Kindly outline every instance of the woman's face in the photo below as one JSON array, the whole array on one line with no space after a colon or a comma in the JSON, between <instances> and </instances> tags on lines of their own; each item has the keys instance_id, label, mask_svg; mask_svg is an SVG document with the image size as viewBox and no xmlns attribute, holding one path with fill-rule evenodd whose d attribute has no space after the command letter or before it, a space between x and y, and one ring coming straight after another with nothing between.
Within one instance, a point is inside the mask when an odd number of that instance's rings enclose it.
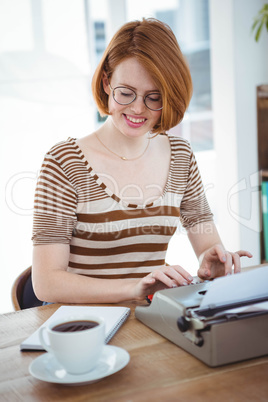
<instances>
[{"instance_id":1,"label":"woman's face","mask_svg":"<svg viewBox=\"0 0 268 402\"><path fill-rule=\"evenodd\" d=\"M152 129L160 119L162 110L154 111L147 108L144 102L144 96L153 93L160 92L146 69L134 58L128 58L120 63L115 69L110 80L110 87L106 76L103 80L104 91L109 95L109 110L114 126L124 135L132 137L140 137ZM130 105L120 105L113 99L111 87L115 88L119 86L124 86L133 89L137 95L136 99Z\"/></svg>"}]
</instances>

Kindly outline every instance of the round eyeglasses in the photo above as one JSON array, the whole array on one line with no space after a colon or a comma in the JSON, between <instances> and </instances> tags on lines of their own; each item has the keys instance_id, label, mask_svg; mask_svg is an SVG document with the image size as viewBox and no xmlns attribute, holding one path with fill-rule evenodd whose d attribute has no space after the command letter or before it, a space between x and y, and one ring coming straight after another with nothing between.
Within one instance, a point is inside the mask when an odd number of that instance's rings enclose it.
<instances>
[{"instance_id":1,"label":"round eyeglasses","mask_svg":"<svg viewBox=\"0 0 268 402\"><path fill-rule=\"evenodd\" d=\"M118 104L123 105L128 105L135 101L138 95L137 95L135 91L127 87L121 86L115 87L117 88L112 88L110 84L109 83L110 88L112 91L113 98ZM153 111L158 111L162 109L163 107L161 94L158 92L152 92L143 97L145 105L147 108Z\"/></svg>"}]
</instances>

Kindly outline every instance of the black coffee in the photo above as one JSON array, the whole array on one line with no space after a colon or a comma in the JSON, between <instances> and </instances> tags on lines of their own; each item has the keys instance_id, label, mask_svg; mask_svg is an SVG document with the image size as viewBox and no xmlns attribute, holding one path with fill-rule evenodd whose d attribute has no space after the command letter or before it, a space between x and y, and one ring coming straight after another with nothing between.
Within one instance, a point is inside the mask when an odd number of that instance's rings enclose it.
<instances>
[{"instance_id":1,"label":"black coffee","mask_svg":"<svg viewBox=\"0 0 268 402\"><path fill-rule=\"evenodd\" d=\"M82 320L80 321L70 321L65 323L59 324L52 328L54 331L59 332L73 332L82 331L96 327L99 323L94 321L86 320Z\"/></svg>"}]
</instances>

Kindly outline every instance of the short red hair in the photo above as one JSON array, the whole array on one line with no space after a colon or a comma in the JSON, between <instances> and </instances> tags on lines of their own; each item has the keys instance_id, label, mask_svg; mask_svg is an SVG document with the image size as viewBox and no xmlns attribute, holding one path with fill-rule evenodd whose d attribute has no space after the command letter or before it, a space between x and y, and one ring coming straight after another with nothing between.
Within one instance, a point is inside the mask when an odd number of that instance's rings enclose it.
<instances>
[{"instance_id":1,"label":"short red hair","mask_svg":"<svg viewBox=\"0 0 268 402\"><path fill-rule=\"evenodd\" d=\"M168 130L175 126L181 121L188 106L192 95L192 81L188 65L181 51L176 38L174 34L168 25L156 19L149 18L141 21L135 21L127 23L121 27L113 37L106 49L100 62L94 74L92 82L92 90L95 101L101 115L108 115L108 96L104 90L102 81L104 72L110 78L119 63L128 58L135 57L151 75L162 95L163 103L163 107L160 120L152 130L153 133L160 133Z\"/></svg>"}]
</instances>

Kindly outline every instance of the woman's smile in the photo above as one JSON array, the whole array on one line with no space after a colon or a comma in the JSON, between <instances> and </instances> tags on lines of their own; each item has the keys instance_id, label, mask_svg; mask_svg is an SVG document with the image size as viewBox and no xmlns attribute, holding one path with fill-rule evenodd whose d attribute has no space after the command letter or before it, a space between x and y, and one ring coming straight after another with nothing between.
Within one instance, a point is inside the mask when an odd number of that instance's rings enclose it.
<instances>
[{"instance_id":1,"label":"woman's smile","mask_svg":"<svg viewBox=\"0 0 268 402\"><path fill-rule=\"evenodd\" d=\"M122 113L125 119L127 124L131 127L138 128L142 126L146 121L147 119L144 117L139 117L135 116L135 117L131 115Z\"/></svg>"}]
</instances>

